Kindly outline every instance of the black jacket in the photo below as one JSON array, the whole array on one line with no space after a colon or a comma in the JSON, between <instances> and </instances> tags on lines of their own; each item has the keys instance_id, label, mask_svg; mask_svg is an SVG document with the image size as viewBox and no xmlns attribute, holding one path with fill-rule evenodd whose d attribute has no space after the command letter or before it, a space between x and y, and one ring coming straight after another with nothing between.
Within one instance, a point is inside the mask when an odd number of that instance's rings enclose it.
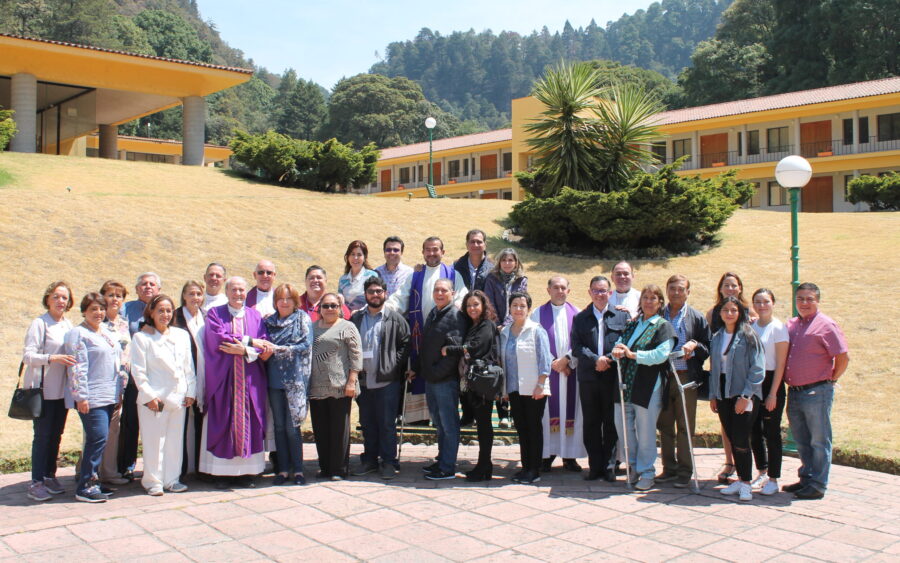
<instances>
[{"instance_id":1,"label":"black jacket","mask_svg":"<svg viewBox=\"0 0 900 563\"><path fill-rule=\"evenodd\" d=\"M458 346L462 344L466 329L466 322L463 313L451 303L440 310L434 309L426 318L419 353L411 368L417 376L423 376L426 382L434 384L459 379L459 356L452 355L442 356L441 349L445 346Z\"/></svg>"},{"instance_id":2,"label":"black jacket","mask_svg":"<svg viewBox=\"0 0 900 563\"><path fill-rule=\"evenodd\" d=\"M176 308L171 325L185 330L189 333L191 342L191 348L192 358L195 370L197 366L197 362L198 348L193 335L188 329L187 322L184 312L184 306ZM201 314L198 310L198 314Z\"/></svg>"},{"instance_id":3,"label":"black jacket","mask_svg":"<svg viewBox=\"0 0 900 563\"><path fill-rule=\"evenodd\" d=\"M499 332L494 322L483 318L478 324L470 325L466 332L462 345L456 346L448 346L447 355L453 355L460 359L468 351L470 360L483 359L488 358L498 364L499 351L496 349L499 344L498 336Z\"/></svg>"},{"instance_id":4,"label":"black jacket","mask_svg":"<svg viewBox=\"0 0 900 563\"><path fill-rule=\"evenodd\" d=\"M573 357L576 358L576 373L578 381L615 381L616 373L614 366L603 372L595 371L596 362L602 355L612 359L610 353L625 329L630 317L628 312L608 307L603 317L604 331L603 350L597 350L598 332L598 324L594 312L594 308L592 304L574 316L571 333L570 342Z\"/></svg>"},{"instance_id":5,"label":"black jacket","mask_svg":"<svg viewBox=\"0 0 900 563\"><path fill-rule=\"evenodd\" d=\"M702 383L705 379L705 375L703 369L703 365L709 356L709 347L711 339L711 334L709 326L704 315L689 305L683 305L686 309L685 314L685 342L692 340L696 341L697 345L692 356L687 362L688 371L692 380Z\"/></svg>"},{"instance_id":6,"label":"black jacket","mask_svg":"<svg viewBox=\"0 0 900 563\"><path fill-rule=\"evenodd\" d=\"M494 264L485 253L484 259L477 273L474 281L471 279L468 262L468 252L454 262L453 267L455 271L461 275L466 287L470 292L477 289L483 290L486 277L493 268Z\"/></svg>"},{"instance_id":7,"label":"black jacket","mask_svg":"<svg viewBox=\"0 0 900 563\"><path fill-rule=\"evenodd\" d=\"M402 380L407 367L408 347L410 332L407 320L399 313L384 306L382 310L382 324L379 345L378 372L374 375L377 383L386 383ZM364 315L368 314L368 307L352 313L350 320L362 334L362 323ZM364 378L360 375L360 381L365 382Z\"/></svg>"}]
</instances>

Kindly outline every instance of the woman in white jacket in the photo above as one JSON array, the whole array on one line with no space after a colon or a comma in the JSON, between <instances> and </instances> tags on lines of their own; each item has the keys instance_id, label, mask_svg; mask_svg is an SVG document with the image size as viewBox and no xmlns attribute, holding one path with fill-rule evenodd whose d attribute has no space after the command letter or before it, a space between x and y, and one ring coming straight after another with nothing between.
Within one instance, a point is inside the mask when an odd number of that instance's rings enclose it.
<instances>
[{"instance_id":1,"label":"woman in white jacket","mask_svg":"<svg viewBox=\"0 0 900 563\"><path fill-rule=\"evenodd\" d=\"M186 491L187 487L179 481L182 465L185 413L184 408L192 405L195 397L196 380L191 351L190 335L186 330L170 326L175 310L173 301L165 295L157 295L148 304L144 312L145 327L133 337L131 348L132 376L138 389L138 413L143 450L144 471L141 483L150 495L159 496L168 491L177 493Z\"/></svg>"},{"instance_id":2,"label":"woman in white jacket","mask_svg":"<svg viewBox=\"0 0 900 563\"><path fill-rule=\"evenodd\" d=\"M531 297L526 292L512 292L509 297L509 312L513 321L501 331L501 357L505 375L505 386L504 395L508 395L513 418L519 439L521 462L523 469L512 477L513 482L528 484L539 482L543 447L542 419L547 397L550 393L548 381L552 357L549 346L549 337L542 326L528 318L532 303Z\"/></svg>"}]
</instances>

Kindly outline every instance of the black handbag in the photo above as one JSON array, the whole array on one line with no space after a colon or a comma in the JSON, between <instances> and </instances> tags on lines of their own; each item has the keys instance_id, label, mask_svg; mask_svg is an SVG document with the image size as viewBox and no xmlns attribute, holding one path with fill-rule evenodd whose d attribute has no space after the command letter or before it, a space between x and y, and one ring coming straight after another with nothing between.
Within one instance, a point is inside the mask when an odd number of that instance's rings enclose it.
<instances>
[{"instance_id":1,"label":"black handbag","mask_svg":"<svg viewBox=\"0 0 900 563\"><path fill-rule=\"evenodd\" d=\"M41 383L39 388L21 388L24 363L20 362L16 387L14 391L8 413L9 418L24 420L33 420L40 417L42 413L43 399L44 367L41 367Z\"/></svg>"},{"instance_id":2,"label":"black handbag","mask_svg":"<svg viewBox=\"0 0 900 563\"><path fill-rule=\"evenodd\" d=\"M503 386L504 369L496 362L496 352L499 348L499 335L495 332L492 353L486 358L473 360L468 364L465 374L467 392L479 398L485 402L492 402L501 393Z\"/></svg>"}]
</instances>

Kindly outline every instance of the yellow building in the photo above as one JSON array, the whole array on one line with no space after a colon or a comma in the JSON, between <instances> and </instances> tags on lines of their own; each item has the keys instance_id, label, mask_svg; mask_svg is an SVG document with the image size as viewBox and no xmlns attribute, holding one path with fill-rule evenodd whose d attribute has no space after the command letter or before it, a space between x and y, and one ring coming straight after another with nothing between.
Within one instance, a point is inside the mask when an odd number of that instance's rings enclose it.
<instances>
[{"instance_id":1,"label":"yellow building","mask_svg":"<svg viewBox=\"0 0 900 563\"><path fill-rule=\"evenodd\" d=\"M206 165L205 129L206 111L205 96L248 81L252 75L252 70L154 57L68 43L0 34L0 106L13 109L18 132L10 143L10 151L67 155L85 155L87 150L87 135L99 132L97 146L99 157L119 158L117 125L181 104L183 108L183 165Z\"/></svg>"},{"instance_id":2,"label":"yellow building","mask_svg":"<svg viewBox=\"0 0 900 563\"><path fill-rule=\"evenodd\" d=\"M183 146L181 141L175 140L118 135L116 159L141 162L154 162L174 164L183 164ZM230 158L233 153L229 147L209 144L204 144L204 166L216 166L226 168L230 168ZM99 157L100 134L92 134L85 138L85 156L92 157Z\"/></svg>"},{"instance_id":3,"label":"yellow building","mask_svg":"<svg viewBox=\"0 0 900 563\"><path fill-rule=\"evenodd\" d=\"M801 193L801 209L810 212L849 211L866 209L864 205L851 205L845 198L845 186L853 177L900 169L900 76L884 79L663 112L656 117L663 136L652 145L661 162L670 163L682 156L689 156L679 174L709 177L730 169L737 169L739 178L757 184L757 192L748 206L765 209L788 210L789 202L785 191L775 182L774 167L781 158L796 153L810 160L814 177ZM512 128L434 141L435 183L438 194L453 197L503 197L520 201L524 194L511 174L528 169L532 162L524 126L540 113L540 103L531 97L512 100ZM365 191L382 196L403 196L428 197L424 187L428 165L428 142L383 150L378 165L378 179Z\"/></svg>"}]
</instances>

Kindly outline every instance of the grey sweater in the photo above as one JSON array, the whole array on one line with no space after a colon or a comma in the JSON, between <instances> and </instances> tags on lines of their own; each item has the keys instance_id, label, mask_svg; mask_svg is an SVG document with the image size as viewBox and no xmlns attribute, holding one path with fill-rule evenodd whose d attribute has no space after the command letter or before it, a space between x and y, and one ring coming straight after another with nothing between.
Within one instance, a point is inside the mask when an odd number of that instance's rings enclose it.
<instances>
[{"instance_id":1,"label":"grey sweater","mask_svg":"<svg viewBox=\"0 0 900 563\"><path fill-rule=\"evenodd\" d=\"M361 371L363 366L361 340L357 327L348 320L340 319L331 327L324 327L321 320L314 322L314 339L311 372L309 387L309 399L344 398L344 389L349 378L349 370ZM355 393L360 391L358 380Z\"/></svg>"}]
</instances>

